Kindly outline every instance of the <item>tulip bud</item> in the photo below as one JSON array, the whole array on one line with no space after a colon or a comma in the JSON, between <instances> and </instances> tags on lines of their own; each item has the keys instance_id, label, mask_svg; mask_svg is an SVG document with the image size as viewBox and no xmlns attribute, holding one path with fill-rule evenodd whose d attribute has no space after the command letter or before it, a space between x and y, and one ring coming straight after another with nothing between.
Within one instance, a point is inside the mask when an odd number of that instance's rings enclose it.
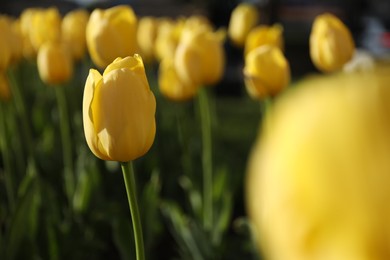
<instances>
[{"instance_id":1,"label":"tulip bud","mask_svg":"<svg viewBox=\"0 0 390 260\"><path fill-rule=\"evenodd\" d=\"M247 37L250 31L255 27L259 20L259 13L255 6L247 3L241 3L232 11L228 27L228 35L234 44L238 47L243 47L245 43Z\"/></svg>"},{"instance_id":2,"label":"tulip bud","mask_svg":"<svg viewBox=\"0 0 390 260\"><path fill-rule=\"evenodd\" d=\"M102 76L97 70L91 69L85 85L83 101L83 117L84 131L87 143L92 152L99 158L103 160L110 160L122 162L131 161L145 154L150 148L154 140L156 128L155 121L155 117L156 103L155 98L149 87L141 57L135 54L134 57L118 58L106 68Z\"/></svg>"},{"instance_id":3,"label":"tulip bud","mask_svg":"<svg viewBox=\"0 0 390 260\"><path fill-rule=\"evenodd\" d=\"M245 65L244 70L245 84L248 94L255 99L261 99L270 96L274 96L287 87L290 81L290 70L288 62L279 48L269 45L265 45L252 50L245 58Z\"/></svg>"},{"instance_id":4,"label":"tulip bud","mask_svg":"<svg viewBox=\"0 0 390 260\"><path fill-rule=\"evenodd\" d=\"M223 39L221 39L220 34L211 31L203 27L202 29L187 30L182 32L182 37L176 50L174 64L179 77L187 84L194 85L210 85L215 83L221 79L223 75L225 63L225 56L223 46Z\"/></svg>"},{"instance_id":5,"label":"tulip bud","mask_svg":"<svg viewBox=\"0 0 390 260\"><path fill-rule=\"evenodd\" d=\"M120 5L104 10L96 9L91 13L86 30L86 34L87 46L92 60L98 67L103 68L110 64L112 62L118 57L123 57L133 55L137 50L136 32L137 30L137 18L133 10L130 6Z\"/></svg>"},{"instance_id":6,"label":"tulip bud","mask_svg":"<svg viewBox=\"0 0 390 260\"><path fill-rule=\"evenodd\" d=\"M265 45L272 45L278 47L282 52L284 48L283 33L283 28L280 24L276 24L272 26L268 26L262 25L255 28L248 34L245 44L245 56L252 50L258 47Z\"/></svg>"},{"instance_id":7,"label":"tulip bud","mask_svg":"<svg viewBox=\"0 0 390 260\"><path fill-rule=\"evenodd\" d=\"M11 93L9 84L8 80L3 72L1 73L0 74L0 99L4 101L6 101L10 100L11 97Z\"/></svg>"},{"instance_id":8,"label":"tulip bud","mask_svg":"<svg viewBox=\"0 0 390 260\"><path fill-rule=\"evenodd\" d=\"M177 74L172 59L165 59L160 62L159 69L158 80L160 92L166 97L174 101L185 101L192 98L197 94L198 86L185 83L179 78Z\"/></svg>"},{"instance_id":9,"label":"tulip bud","mask_svg":"<svg viewBox=\"0 0 390 260\"><path fill-rule=\"evenodd\" d=\"M86 50L86 26L89 18L89 14L86 10L82 9L78 9L70 12L65 15L62 21L62 39L70 48L71 53L74 60L78 60L82 59L85 54Z\"/></svg>"},{"instance_id":10,"label":"tulip bud","mask_svg":"<svg viewBox=\"0 0 390 260\"><path fill-rule=\"evenodd\" d=\"M64 45L56 42L47 42L40 47L38 52L37 59L38 70L40 77L45 84L54 85L61 84L67 81L72 77L73 73L73 67L72 60L70 54L67 49Z\"/></svg>"},{"instance_id":11,"label":"tulip bud","mask_svg":"<svg viewBox=\"0 0 390 260\"><path fill-rule=\"evenodd\" d=\"M390 68L374 72L341 74L314 77L299 84L274 104L262 126L262 132L252 151L247 172L246 189L248 214L253 225L258 244L262 250L266 259L300 260L325 259L354 259L365 260L388 259L390 250L390 227L389 223L390 209L390 163L390 89L388 85L390 81Z\"/></svg>"},{"instance_id":12,"label":"tulip bud","mask_svg":"<svg viewBox=\"0 0 390 260\"><path fill-rule=\"evenodd\" d=\"M36 10L32 12L31 24L27 25L29 29L28 30L30 38L32 45L36 52L44 43L49 42L59 41L61 36L61 16L57 8L53 7L52 8L42 9Z\"/></svg>"},{"instance_id":13,"label":"tulip bud","mask_svg":"<svg viewBox=\"0 0 390 260\"><path fill-rule=\"evenodd\" d=\"M342 68L353 56L355 49L355 45L351 34L348 28L343 23L343 22L333 15L327 13L316 17L313 24L310 36L310 55L313 63L318 69L324 72L330 72L342 69Z\"/></svg>"},{"instance_id":14,"label":"tulip bud","mask_svg":"<svg viewBox=\"0 0 390 260\"><path fill-rule=\"evenodd\" d=\"M137 34L137 40L141 55L145 61L146 62L151 62L154 58L154 50L155 42L157 37L158 25L159 22L157 18L146 16L147 17L143 17L139 20Z\"/></svg>"}]
</instances>

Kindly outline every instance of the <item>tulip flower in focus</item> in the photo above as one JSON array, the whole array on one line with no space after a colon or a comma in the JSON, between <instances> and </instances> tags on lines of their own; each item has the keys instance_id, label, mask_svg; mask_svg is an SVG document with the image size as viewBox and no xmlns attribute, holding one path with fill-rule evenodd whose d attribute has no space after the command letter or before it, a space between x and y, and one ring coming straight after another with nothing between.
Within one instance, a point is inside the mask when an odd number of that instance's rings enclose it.
<instances>
[{"instance_id":1,"label":"tulip flower in focus","mask_svg":"<svg viewBox=\"0 0 390 260\"><path fill-rule=\"evenodd\" d=\"M6 101L10 100L11 96L11 93L9 83L7 78L4 73L0 73L0 100Z\"/></svg>"},{"instance_id":2,"label":"tulip flower in focus","mask_svg":"<svg viewBox=\"0 0 390 260\"><path fill-rule=\"evenodd\" d=\"M197 94L198 86L189 84L182 81L178 76L172 60L170 59L165 59L160 62L159 68L158 79L159 89L162 94L169 99L176 101L183 101L188 100L192 98Z\"/></svg>"},{"instance_id":3,"label":"tulip flower in focus","mask_svg":"<svg viewBox=\"0 0 390 260\"><path fill-rule=\"evenodd\" d=\"M390 68L381 68L372 72L336 74L331 76L316 76L302 82L276 102L263 124L263 131L254 147L250 158L246 181L248 214L252 222L259 247L265 253L265 259L274 260L309 260L318 259L377 260L388 259L390 255L390 188L390 87Z\"/></svg>"},{"instance_id":4,"label":"tulip flower in focus","mask_svg":"<svg viewBox=\"0 0 390 260\"><path fill-rule=\"evenodd\" d=\"M89 14L86 10L82 9L78 9L70 12L65 15L62 21L62 40L69 46L74 60L79 60L83 58L85 54L86 50L86 26L89 18Z\"/></svg>"},{"instance_id":5,"label":"tulip flower in focus","mask_svg":"<svg viewBox=\"0 0 390 260\"><path fill-rule=\"evenodd\" d=\"M223 76L225 64L225 55L223 46L224 34L220 32L214 32L204 27L197 29L187 29L182 32L182 36L176 50L174 64L177 72L182 81L194 85L211 85L219 81Z\"/></svg>"},{"instance_id":6,"label":"tulip flower in focus","mask_svg":"<svg viewBox=\"0 0 390 260\"><path fill-rule=\"evenodd\" d=\"M331 72L339 70L352 58L355 50L355 45L351 34L349 30L342 21L332 14L326 13L316 17L312 26L310 37L310 55L313 63L318 69L324 72Z\"/></svg>"},{"instance_id":7,"label":"tulip flower in focus","mask_svg":"<svg viewBox=\"0 0 390 260\"><path fill-rule=\"evenodd\" d=\"M259 13L255 6L247 3L241 3L232 11L228 27L228 35L231 40L235 45L239 47L243 47L245 43L247 37L249 33L257 24L259 20Z\"/></svg>"},{"instance_id":8,"label":"tulip flower in focus","mask_svg":"<svg viewBox=\"0 0 390 260\"><path fill-rule=\"evenodd\" d=\"M155 117L156 103L155 98L149 87L141 57L135 54L134 57L118 58L106 68L102 76L97 70L91 69L85 85L83 101L83 119L85 136L89 147L94 154L99 158L103 160L110 160L122 162L126 162L131 161L145 154L150 148L154 140L156 128L155 121Z\"/></svg>"},{"instance_id":9,"label":"tulip flower in focus","mask_svg":"<svg viewBox=\"0 0 390 260\"><path fill-rule=\"evenodd\" d=\"M86 30L86 34L87 46L92 60L99 68L105 68L118 57L123 57L133 55L137 50L136 31L137 33L137 18L133 10L130 6L120 5L104 10L100 9L96 9L91 13Z\"/></svg>"},{"instance_id":10,"label":"tulip flower in focus","mask_svg":"<svg viewBox=\"0 0 390 260\"><path fill-rule=\"evenodd\" d=\"M151 62L154 58L154 49L155 43L157 36L159 21L158 19L150 16L146 16L139 19L138 27L137 32L137 40L141 56L142 56L145 62Z\"/></svg>"},{"instance_id":11,"label":"tulip flower in focus","mask_svg":"<svg viewBox=\"0 0 390 260\"><path fill-rule=\"evenodd\" d=\"M245 66L243 72L244 74L245 84L248 94L255 99L261 99L270 96L274 96L287 87L290 81L290 70L288 62L279 48L271 45L265 45L252 50L245 58Z\"/></svg>"},{"instance_id":12,"label":"tulip flower in focus","mask_svg":"<svg viewBox=\"0 0 390 260\"><path fill-rule=\"evenodd\" d=\"M59 41L61 36L61 16L57 8L53 7L45 9L39 9L32 12L32 16L30 22L32 23L23 26L27 26L26 30L28 31L32 45L36 52L37 52L42 45L47 42L52 42Z\"/></svg>"},{"instance_id":13,"label":"tulip flower in focus","mask_svg":"<svg viewBox=\"0 0 390 260\"><path fill-rule=\"evenodd\" d=\"M265 45L272 45L277 47L283 51L284 47L283 32L283 28L280 24L276 24L272 26L261 25L251 30L246 39L245 46L245 56L252 50L258 47Z\"/></svg>"},{"instance_id":14,"label":"tulip flower in focus","mask_svg":"<svg viewBox=\"0 0 390 260\"><path fill-rule=\"evenodd\" d=\"M38 52L37 61L38 70L40 77L42 81L49 85L55 85L64 83L69 80L70 80L73 74L73 65L71 55L65 45L61 43L55 42L47 42L40 47Z\"/></svg>"}]
</instances>

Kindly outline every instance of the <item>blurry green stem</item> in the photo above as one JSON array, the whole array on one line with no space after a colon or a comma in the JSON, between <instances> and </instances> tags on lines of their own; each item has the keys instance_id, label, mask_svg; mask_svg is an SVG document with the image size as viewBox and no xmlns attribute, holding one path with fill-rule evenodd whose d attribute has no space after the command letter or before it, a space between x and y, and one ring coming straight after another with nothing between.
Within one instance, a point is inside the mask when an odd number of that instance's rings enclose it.
<instances>
[{"instance_id":1,"label":"blurry green stem","mask_svg":"<svg viewBox=\"0 0 390 260\"><path fill-rule=\"evenodd\" d=\"M212 162L212 143L211 120L210 103L208 89L205 87L201 87L199 91L198 98L201 124L202 140L202 156L203 178L203 208L204 226L206 230L211 230L213 222L213 180L212 171L213 167Z\"/></svg>"},{"instance_id":2,"label":"blurry green stem","mask_svg":"<svg viewBox=\"0 0 390 260\"><path fill-rule=\"evenodd\" d=\"M68 111L65 92L65 86L54 86L56 94L57 103L59 112L60 128L62 144L63 152L64 169L65 187L66 193L70 204L72 203L75 186L75 182L73 170L72 145L72 142L70 134L70 128Z\"/></svg>"},{"instance_id":3,"label":"blurry green stem","mask_svg":"<svg viewBox=\"0 0 390 260\"><path fill-rule=\"evenodd\" d=\"M145 260L144 249L144 245L143 238L141 221L140 216L137 200L136 189L136 185L133 166L131 161L129 162L122 162L121 165L122 170L129 204L133 227L136 251L136 260Z\"/></svg>"},{"instance_id":4,"label":"blurry green stem","mask_svg":"<svg viewBox=\"0 0 390 260\"><path fill-rule=\"evenodd\" d=\"M0 131L2 139L1 148L1 153L3 157L3 161L5 169L5 183L7 195L9 202L9 204L12 211L14 208L14 194L13 185L11 165L10 148L8 141L9 139L7 131L6 122L6 118L8 118L8 115L6 114L6 110L4 106L5 104L1 103L0 106L1 111L0 112L0 118L1 116L0 123Z\"/></svg>"},{"instance_id":5,"label":"blurry green stem","mask_svg":"<svg viewBox=\"0 0 390 260\"><path fill-rule=\"evenodd\" d=\"M31 161L35 168L35 158L32 141L32 136L30 124L27 115L25 104L25 102L14 74L14 68L9 68L8 71L9 80L11 81L10 84L17 113L21 120L23 135L24 135L27 148L28 155L30 160L26 160L28 161L32 160Z\"/></svg>"}]
</instances>

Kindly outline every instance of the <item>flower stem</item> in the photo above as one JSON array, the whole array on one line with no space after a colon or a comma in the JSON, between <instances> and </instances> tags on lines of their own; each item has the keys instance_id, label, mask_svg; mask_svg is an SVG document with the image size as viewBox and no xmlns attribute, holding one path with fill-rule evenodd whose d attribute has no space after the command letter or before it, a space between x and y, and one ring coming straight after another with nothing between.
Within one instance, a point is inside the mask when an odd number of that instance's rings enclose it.
<instances>
[{"instance_id":1,"label":"flower stem","mask_svg":"<svg viewBox=\"0 0 390 260\"><path fill-rule=\"evenodd\" d=\"M70 204L72 203L75 186L75 180L73 170L72 145L71 147L72 142L70 134L70 130L69 117L67 107L66 97L65 92L65 88L62 86L54 86L56 94L57 103L59 112L60 126L61 138L62 142L64 166L65 190Z\"/></svg>"},{"instance_id":2,"label":"flower stem","mask_svg":"<svg viewBox=\"0 0 390 260\"><path fill-rule=\"evenodd\" d=\"M133 227L136 251L136 260L145 260L144 249L144 245L143 238L141 221L140 216L137 200L136 189L136 185L133 166L131 161L129 162L122 162L121 165L122 170L129 204Z\"/></svg>"},{"instance_id":3,"label":"flower stem","mask_svg":"<svg viewBox=\"0 0 390 260\"><path fill-rule=\"evenodd\" d=\"M9 144L8 139L9 141L8 133L6 125L6 120L7 116L5 108L5 104L0 104L1 113L1 117L0 128L2 140L1 145L1 151L3 158L5 170L5 183L7 195L9 203L11 210L13 210L14 209L15 197L13 186L12 174L13 174L11 167L10 147Z\"/></svg>"},{"instance_id":4,"label":"flower stem","mask_svg":"<svg viewBox=\"0 0 390 260\"><path fill-rule=\"evenodd\" d=\"M212 162L212 143L211 120L210 105L208 89L202 87L199 91L198 97L198 101L200 114L201 125L202 139L202 156L203 178L203 222L205 230L211 230L213 223L213 180L212 171L213 167Z\"/></svg>"}]
</instances>

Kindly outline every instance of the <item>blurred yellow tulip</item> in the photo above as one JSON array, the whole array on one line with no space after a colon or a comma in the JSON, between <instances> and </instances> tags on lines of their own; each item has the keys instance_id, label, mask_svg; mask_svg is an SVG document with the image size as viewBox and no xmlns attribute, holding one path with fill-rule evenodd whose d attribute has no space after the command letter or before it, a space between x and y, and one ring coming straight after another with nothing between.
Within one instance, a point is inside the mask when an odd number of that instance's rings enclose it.
<instances>
[{"instance_id":1,"label":"blurred yellow tulip","mask_svg":"<svg viewBox=\"0 0 390 260\"><path fill-rule=\"evenodd\" d=\"M89 14L86 10L82 9L78 9L67 13L64 17L62 21L62 39L69 47L71 51L74 60L79 60L83 58L86 52L86 27L89 18Z\"/></svg>"},{"instance_id":2,"label":"blurred yellow tulip","mask_svg":"<svg viewBox=\"0 0 390 260\"><path fill-rule=\"evenodd\" d=\"M252 50L263 45L272 45L277 47L283 51L284 49L283 31L283 27L279 24L274 24L276 25L268 26L264 25L258 26L251 30L246 39L245 46L245 56Z\"/></svg>"},{"instance_id":3,"label":"blurred yellow tulip","mask_svg":"<svg viewBox=\"0 0 390 260\"><path fill-rule=\"evenodd\" d=\"M12 18L7 16L1 15L0 16L0 35L2 35L3 41L5 41L8 46L5 50L2 51L8 50L10 56L9 58L9 62L12 63L19 61L22 56L22 37L19 30L18 29L15 25L15 20ZM8 58L6 57L2 57L6 60Z\"/></svg>"},{"instance_id":4,"label":"blurred yellow tulip","mask_svg":"<svg viewBox=\"0 0 390 260\"><path fill-rule=\"evenodd\" d=\"M181 22L176 22L168 18L159 18L159 24L156 37L154 49L155 55L157 60L160 61L166 58L173 59L180 37L182 28Z\"/></svg>"},{"instance_id":5,"label":"blurred yellow tulip","mask_svg":"<svg viewBox=\"0 0 390 260\"><path fill-rule=\"evenodd\" d=\"M11 92L8 80L4 72L0 72L0 98L2 101L6 101L10 100L11 96Z\"/></svg>"},{"instance_id":6,"label":"blurred yellow tulip","mask_svg":"<svg viewBox=\"0 0 390 260\"><path fill-rule=\"evenodd\" d=\"M137 40L139 48L140 54L145 62L145 63L149 63L153 61L155 59L154 52L154 48L157 36L159 22L158 18L157 18L150 16L146 16L139 19L137 34Z\"/></svg>"},{"instance_id":7,"label":"blurred yellow tulip","mask_svg":"<svg viewBox=\"0 0 390 260\"><path fill-rule=\"evenodd\" d=\"M246 198L248 214L252 222L259 247L269 260L311 260L315 259L372 260L390 259L390 188L390 86L390 68L382 68L373 72L338 74L330 76L315 76L299 84L274 104L263 124L263 130L254 147L249 161L246 183Z\"/></svg>"},{"instance_id":8,"label":"blurred yellow tulip","mask_svg":"<svg viewBox=\"0 0 390 260\"><path fill-rule=\"evenodd\" d=\"M180 41L175 53L174 64L177 73L181 80L187 84L194 85L210 85L219 81L223 76L225 64L225 55L223 45L224 38L222 33L212 31L204 27L197 29L187 29L183 31Z\"/></svg>"},{"instance_id":9,"label":"blurred yellow tulip","mask_svg":"<svg viewBox=\"0 0 390 260\"><path fill-rule=\"evenodd\" d=\"M33 24L33 19L34 15L41 9L35 8L27 8L22 11L22 12L19 18L18 25L19 23L20 30L22 37L22 52L24 57L28 59L34 58L37 52L36 51L33 47L30 36L30 29L32 22Z\"/></svg>"},{"instance_id":10,"label":"blurred yellow tulip","mask_svg":"<svg viewBox=\"0 0 390 260\"><path fill-rule=\"evenodd\" d=\"M331 72L342 69L344 65L352 59L355 49L355 44L349 29L344 25L342 21L332 14L326 13L316 17L313 24L310 36L310 55L313 63L318 69L324 72Z\"/></svg>"},{"instance_id":11,"label":"blurred yellow tulip","mask_svg":"<svg viewBox=\"0 0 390 260\"><path fill-rule=\"evenodd\" d=\"M64 83L69 80L70 80L73 74L73 65L71 55L65 45L57 42L45 42L39 49L37 57L37 63L39 75L43 82L50 85L55 85Z\"/></svg>"},{"instance_id":12,"label":"blurred yellow tulip","mask_svg":"<svg viewBox=\"0 0 390 260\"><path fill-rule=\"evenodd\" d=\"M100 9L96 9L91 13L86 30L86 34L87 46L92 60L99 68L104 68L112 62L118 57L123 57L133 55L137 50L137 42L136 38L137 28L137 18L133 10L130 6L120 5L104 10Z\"/></svg>"},{"instance_id":13,"label":"blurred yellow tulip","mask_svg":"<svg viewBox=\"0 0 390 260\"><path fill-rule=\"evenodd\" d=\"M97 70L91 69L85 85L83 101L83 115L84 131L87 143L92 152L100 159L124 162L131 161L145 154L150 148L153 143L156 129L155 120L156 101L154 96L149 87L141 57L135 54L134 57L118 58L106 68L102 76Z\"/></svg>"},{"instance_id":14,"label":"blurred yellow tulip","mask_svg":"<svg viewBox=\"0 0 390 260\"><path fill-rule=\"evenodd\" d=\"M250 31L256 26L259 21L260 14L255 5L247 3L241 3L232 11L228 27L228 35L232 42L238 47L243 47L245 43L247 37Z\"/></svg>"},{"instance_id":15,"label":"blurred yellow tulip","mask_svg":"<svg viewBox=\"0 0 390 260\"><path fill-rule=\"evenodd\" d=\"M271 45L265 45L252 50L245 58L245 66L243 72L244 74L245 84L248 94L255 99L261 99L270 96L274 96L286 88L290 81L290 70L288 62L279 48Z\"/></svg>"},{"instance_id":16,"label":"blurred yellow tulip","mask_svg":"<svg viewBox=\"0 0 390 260\"><path fill-rule=\"evenodd\" d=\"M27 26L30 38L32 45L36 52L37 52L42 45L47 42L52 42L59 41L61 36L61 15L56 7L52 7L45 9L37 9L32 11L31 23L32 24L24 25L22 26Z\"/></svg>"},{"instance_id":17,"label":"blurred yellow tulip","mask_svg":"<svg viewBox=\"0 0 390 260\"><path fill-rule=\"evenodd\" d=\"M0 40L0 71L4 71L8 66L11 60L11 50L6 37L1 37ZM3 36L1 29L0 27L0 32Z\"/></svg>"},{"instance_id":18,"label":"blurred yellow tulip","mask_svg":"<svg viewBox=\"0 0 390 260\"><path fill-rule=\"evenodd\" d=\"M172 59L165 59L159 63L159 68L158 79L159 89L162 94L169 99L175 101L184 101L188 100L192 98L197 94L198 86L189 84L184 82L179 78L177 74Z\"/></svg>"}]
</instances>

